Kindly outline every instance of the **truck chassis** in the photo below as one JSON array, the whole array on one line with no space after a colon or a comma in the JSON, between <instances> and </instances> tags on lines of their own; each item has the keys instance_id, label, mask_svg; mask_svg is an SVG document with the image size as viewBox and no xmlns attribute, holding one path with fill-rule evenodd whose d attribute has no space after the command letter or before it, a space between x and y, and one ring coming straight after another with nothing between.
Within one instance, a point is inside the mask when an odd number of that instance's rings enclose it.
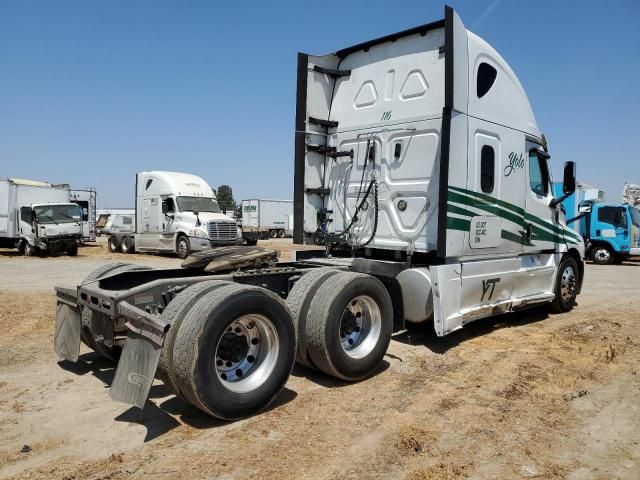
<instances>
[{"instance_id":1,"label":"truck chassis","mask_svg":"<svg viewBox=\"0 0 640 480\"><path fill-rule=\"evenodd\" d=\"M370 374L377 368L388 345L393 328L393 311L385 283L390 284L391 279L380 280L353 270L348 259L303 259L295 262L271 264L272 252L242 247L230 247L223 251L215 250L218 266L227 267L226 258L243 261L245 268L212 272L205 271L206 261L195 268L157 269L122 263L100 267L76 288L56 287L57 305L55 349L60 358L74 362L78 360L81 341L103 356L119 361L110 392L113 399L143 408L154 377L161 379L176 393L209 415L226 419L244 417L263 409L284 386L296 358L297 338L307 347L298 350L299 362L345 380L357 380ZM343 317L337 328L341 330L328 343L318 336L323 332L300 331L315 295L322 287L335 296L336 290L326 281L330 276L338 284L357 289L356 294L338 300ZM320 321L314 326L325 328L327 322Z\"/></svg>"}]
</instances>

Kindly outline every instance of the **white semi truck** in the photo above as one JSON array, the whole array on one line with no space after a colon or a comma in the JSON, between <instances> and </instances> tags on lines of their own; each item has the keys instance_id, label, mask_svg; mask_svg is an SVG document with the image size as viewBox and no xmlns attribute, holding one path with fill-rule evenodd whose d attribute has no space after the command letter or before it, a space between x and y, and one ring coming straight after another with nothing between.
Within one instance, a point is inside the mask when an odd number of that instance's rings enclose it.
<instances>
[{"instance_id":1,"label":"white semi truck","mask_svg":"<svg viewBox=\"0 0 640 480\"><path fill-rule=\"evenodd\" d=\"M572 310L582 285L584 246L579 235L567 227L559 203L575 189L575 164L565 164L562 195L552 196L547 146L519 80L503 58L486 42L467 30L453 9L445 7L445 19L320 56L299 54L295 135L294 242L324 241L325 249L299 252L295 262L273 263L273 252L246 246L188 257L182 269L156 270L114 263L100 268L75 288L58 288L56 351L61 358L77 361L81 334L86 344L112 359L123 345L111 391L112 399L143 406L155 375L179 395L209 415L229 419L251 415L268 405L283 387L295 362L347 381L357 381L377 372L393 333L409 326L434 330L438 336L448 335L474 320L544 304L557 313Z\"/></svg>"},{"instance_id":2,"label":"white semi truck","mask_svg":"<svg viewBox=\"0 0 640 480\"><path fill-rule=\"evenodd\" d=\"M78 245L82 238L82 212L79 206L69 200L69 191L67 187L55 187L46 182L10 178L0 180L0 246L7 248L16 248L28 256L43 252L66 252L72 256L77 255Z\"/></svg>"},{"instance_id":3,"label":"white semi truck","mask_svg":"<svg viewBox=\"0 0 640 480\"><path fill-rule=\"evenodd\" d=\"M220 209L215 195L210 187L202 178L186 173L160 171L138 172L136 181L135 232L111 232L109 244L112 250L120 249L124 253L138 252L174 253L183 259L193 252L205 250L218 246L238 245L242 243L242 234L235 221L223 214Z\"/></svg>"},{"instance_id":4,"label":"white semi truck","mask_svg":"<svg viewBox=\"0 0 640 480\"><path fill-rule=\"evenodd\" d=\"M275 238L283 238L292 235L293 229L293 202L289 200L249 199L242 201L242 225L243 237L247 245L256 245L258 239Z\"/></svg>"}]
</instances>

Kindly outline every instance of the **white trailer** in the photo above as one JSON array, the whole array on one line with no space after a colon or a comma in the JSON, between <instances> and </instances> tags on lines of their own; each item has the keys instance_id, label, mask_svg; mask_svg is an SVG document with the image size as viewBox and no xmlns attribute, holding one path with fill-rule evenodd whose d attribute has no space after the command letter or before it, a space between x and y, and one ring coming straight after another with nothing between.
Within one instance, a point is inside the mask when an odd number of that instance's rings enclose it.
<instances>
[{"instance_id":1,"label":"white trailer","mask_svg":"<svg viewBox=\"0 0 640 480\"><path fill-rule=\"evenodd\" d=\"M0 179L0 246L7 248L17 248L28 256L43 251L56 252L65 251L72 255L77 255L78 244L82 236L82 214L80 208L69 200L69 190L66 186L56 187L46 182L11 178L9 179Z\"/></svg>"},{"instance_id":2,"label":"white trailer","mask_svg":"<svg viewBox=\"0 0 640 480\"><path fill-rule=\"evenodd\" d=\"M217 246L238 245L242 243L242 234L235 221L223 214L220 209L215 195L210 187L202 178L186 173L159 171L149 171L136 174L136 191L135 230L131 233L111 232L109 247L112 251L119 250L126 254L134 251L160 253L174 253L184 259L193 252L207 250Z\"/></svg>"},{"instance_id":3,"label":"white trailer","mask_svg":"<svg viewBox=\"0 0 640 480\"><path fill-rule=\"evenodd\" d=\"M324 249L298 252L296 262L272 263L273 253L252 247L233 247L226 253L194 255L184 262L184 269L139 271L139 266L116 265L97 271L76 289L58 289L57 352L61 357L76 360L80 342L80 311L83 325L96 326L86 332L87 342L108 356L127 336L111 389L112 398L143 406L155 374L181 396L209 415L229 419L250 415L267 406L284 386L294 361L346 381L357 381L377 372L394 331L410 328L432 329L441 337L477 319L545 304L554 312L571 311L582 286L584 246L580 236L568 228L559 203L576 190L575 164L565 163L562 195L552 196L547 147L524 91L507 62L486 42L467 30L451 8L445 7L445 19L320 56L299 54L295 135L294 210L294 242L324 242Z\"/></svg>"},{"instance_id":4,"label":"white trailer","mask_svg":"<svg viewBox=\"0 0 640 480\"><path fill-rule=\"evenodd\" d=\"M82 209L82 219L83 241L88 242L96 242L96 216L97 212L96 207L96 190L90 187L85 189L70 189L70 201L79 205Z\"/></svg>"},{"instance_id":5,"label":"white trailer","mask_svg":"<svg viewBox=\"0 0 640 480\"><path fill-rule=\"evenodd\" d=\"M247 245L255 245L258 239L271 238L283 238L287 236L291 236L293 231L293 201L286 200L252 199L242 200L242 224L243 236Z\"/></svg>"}]
</instances>

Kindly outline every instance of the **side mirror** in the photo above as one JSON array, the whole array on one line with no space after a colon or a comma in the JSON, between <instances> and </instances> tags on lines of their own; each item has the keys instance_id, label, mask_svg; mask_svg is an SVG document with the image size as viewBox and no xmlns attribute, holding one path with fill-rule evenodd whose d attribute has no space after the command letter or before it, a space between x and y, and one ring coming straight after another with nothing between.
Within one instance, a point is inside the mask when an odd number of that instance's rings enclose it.
<instances>
[{"instance_id":1,"label":"side mirror","mask_svg":"<svg viewBox=\"0 0 640 480\"><path fill-rule=\"evenodd\" d=\"M551 200L550 205L553 208L555 208L575 192L576 188L576 169L575 162L570 161L565 163L564 169L563 180L563 195L562 195Z\"/></svg>"},{"instance_id":2,"label":"side mirror","mask_svg":"<svg viewBox=\"0 0 640 480\"><path fill-rule=\"evenodd\" d=\"M590 213L592 210L592 206L591 202L583 202L579 204L578 208L578 212L581 213Z\"/></svg>"},{"instance_id":3,"label":"side mirror","mask_svg":"<svg viewBox=\"0 0 640 480\"><path fill-rule=\"evenodd\" d=\"M563 183L563 193L569 195L575 192L576 188L576 167L575 162L571 161L567 161L564 166Z\"/></svg>"},{"instance_id":4,"label":"side mirror","mask_svg":"<svg viewBox=\"0 0 640 480\"><path fill-rule=\"evenodd\" d=\"M165 200L163 200L161 204L162 212L162 213L166 215L168 212L168 208L167 201Z\"/></svg>"}]
</instances>

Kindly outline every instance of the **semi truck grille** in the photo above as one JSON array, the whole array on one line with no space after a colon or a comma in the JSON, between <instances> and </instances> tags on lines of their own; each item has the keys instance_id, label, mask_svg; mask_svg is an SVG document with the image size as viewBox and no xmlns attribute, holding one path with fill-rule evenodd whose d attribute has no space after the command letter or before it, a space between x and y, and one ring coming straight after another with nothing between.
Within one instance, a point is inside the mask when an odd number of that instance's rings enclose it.
<instances>
[{"instance_id":1,"label":"semi truck grille","mask_svg":"<svg viewBox=\"0 0 640 480\"><path fill-rule=\"evenodd\" d=\"M209 222L209 234L211 240L235 240L237 236L237 225L233 222L215 222Z\"/></svg>"}]
</instances>

